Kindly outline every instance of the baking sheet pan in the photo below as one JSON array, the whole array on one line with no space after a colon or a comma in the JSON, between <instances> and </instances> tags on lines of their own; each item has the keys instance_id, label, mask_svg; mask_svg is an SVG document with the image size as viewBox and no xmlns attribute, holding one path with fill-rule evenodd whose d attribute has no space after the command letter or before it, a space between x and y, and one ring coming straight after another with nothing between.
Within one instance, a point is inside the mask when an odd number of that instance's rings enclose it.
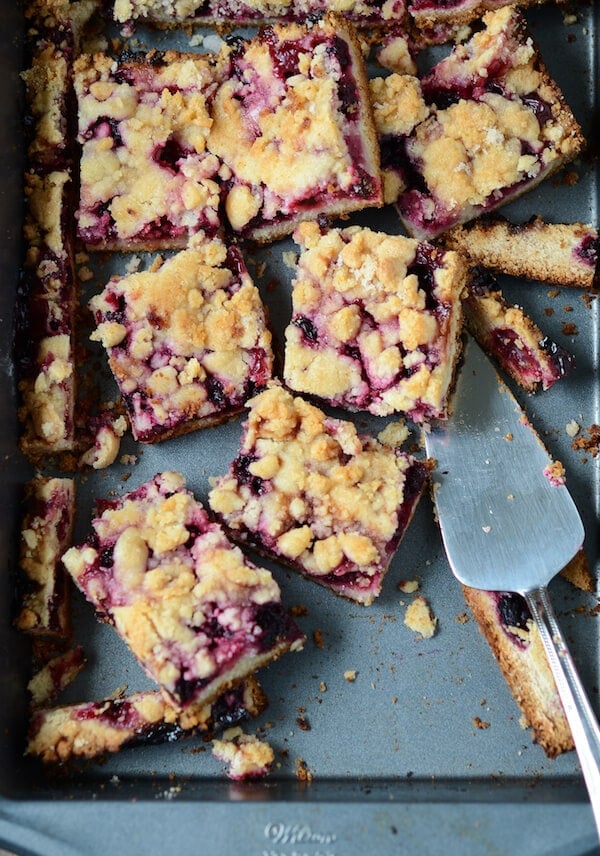
<instances>
[{"instance_id":1,"label":"baking sheet pan","mask_svg":"<svg viewBox=\"0 0 600 856\"><path fill-rule=\"evenodd\" d=\"M99 763L76 764L58 772L23 758L29 654L27 642L10 628L12 588L22 485L32 471L16 450L16 405L11 357L11 322L20 257L21 187L20 107L21 23L18 9L6 12L0 56L4 85L0 110L1 180L0 313L1 425L0 626L0 845L37 853L110 852L110 842L128 838L127 852L153 852L169 832L174 845L197 843L193 852L344 854L406 847L413 852L480 852L585 853L594 847L593 825L574 752L550 762L519 724L519 712L474 621L457 621L466 608L446 561L428 497L424 499L388 574L380 598L369 608L354 605L272 563L286 603L307 607L298 622L309 638L302 654L289 654L260 673L271 702L265 714L245 728L263 733L275 750L277 765L264 783L236 785L225 779L223 768L200 740L130 749ZM544 332L576 354L577 368L570 377L535 397L517 394L552 453L566 465L569 486L585 521L587 554L598 572L599 459L574 451L564 426L574 419L584 428L600 422L598 367L599 322L597 301L585 302L580 292L501 278L506 297L522 304ZM76 540L86 533L94 498L127 491L162 469L180 469L199 498L205 500L209 476L224 473L240 442L240 419L225 425L149 448L126 441L121 452L136 455L137 462L80 478ZM598 144L596 32L593 7L576 7L576 22L566 25L564 11L550 6L526 13L547 65L571 104L594 153ZM97 624L90 606L74 596L75 635L84 647L90 663L65 696L71 700L96 699L126 683L132 692L149 683L111 629ZM517 222L538 213L554 222L577 220L597 223L597 166L594 157L586 157L502 211ZM556 579L551 594L594 706L598 712L599 618L588 614L597 600ZM283 254L296 248L289 239L250 255L250 272L255 274L279 337L289 313L289 271ZM396 583L405 578L417 578L440 623L432 640L420 640L403 624L404 604ZM387 209L359 214L352 220L391 232L402 232L395 215ZM96 286L123 262L98 258ZM358 415L357 424L366 431L379 431L387 422ZM297 759L302 759L313 776L311 783L297 779ZM565 335L566 322L576 324L577 335ZM519 830L519 843L507 837L507 828ZM484 730L474 726L474 716L490 723ZM344 679L345 670L357 670L353 683ZM173 36L162 33L157 39L163 47ZM320 631L324 647L315 644L315 631Z\"/></svg>"}]
</instances>

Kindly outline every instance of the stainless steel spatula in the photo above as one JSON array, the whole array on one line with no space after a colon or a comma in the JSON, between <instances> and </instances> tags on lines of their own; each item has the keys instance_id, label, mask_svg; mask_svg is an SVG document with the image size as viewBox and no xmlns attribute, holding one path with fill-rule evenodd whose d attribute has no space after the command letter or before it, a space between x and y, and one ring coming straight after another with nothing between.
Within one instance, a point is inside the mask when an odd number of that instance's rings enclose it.
<instances>
[{"instance_id":1,"label":"stainless steel spatula","mask_svg":"<svg viewBox=\"0 0 600 856\"><path fill-rule=\"evenodd\" d=\"M578 512L557 468L518 404L474 341L468 340L454 395L451 418L424 431L427 454L437 462L432 473L434 501L447 555L455 576L464 584L479 589L514 592L523 594L540 632L575 743L600 836L600 729L552 610L546 585L573 557L584 541L584 529Z\"/></svg>"}]
</instances>

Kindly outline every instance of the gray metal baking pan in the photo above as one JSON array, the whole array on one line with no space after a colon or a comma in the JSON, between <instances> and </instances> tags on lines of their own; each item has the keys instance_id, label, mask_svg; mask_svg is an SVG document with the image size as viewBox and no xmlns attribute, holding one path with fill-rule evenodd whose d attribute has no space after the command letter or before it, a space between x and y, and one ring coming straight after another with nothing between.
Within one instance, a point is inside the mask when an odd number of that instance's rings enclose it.
<instances>
[{"instance_id":1,"label":"gray metal baking pan","mask_svg":"<svg viewBox=\"0 0 600 856\"><path fill-rule=\"evenodd\" d=\"M11 355L12 315L21 254L21 110L22 22L18 7L5 9L0 48L3 94L0 104L0 208L2 289L0 295L0 459L3 514L0 519L0 848L36 855L179 852L338 856L365 852L582 854L593 852L598 842L575 754L549 761L519 724L519 712L475 623L456 621L466 607L447 564L428 498L424 499L392 566L379 599L368 609L351 604L273 564L287 604L307 607L298 621L309 639L302 653L288 655L260 673L271 703L263 716L245 728L264 733L276 752L277 766L263 783L233 784L201 740L129 749L100 763L75 764L67 769L44 768L22 754L27 720L25 687L31 669L28 642L11 628L12 587L23 484L33 471L18 453L15 384ZM553 454L563 462L587 531L586 549L597 574L600 459L573 450L564 426L574 418L584 429L600 422L598 304L569 289L558 290L504 278L505 296L522 304L547 334L574 352L578 365L570 377L536 397L517 395ZM238 445L239 421L142 450L127 440L122 451L138 456L136 465L116 464L108 471L79 480L77 539L86 532L94 498L124 492L163 469L180 469L201 500L206 497L209 476L224 472ZM565 11L549 5L527 13L545 59L581 123L592 155L598 148L596 9L577 6L574 23L565 23ZM98 624L87 604L73 597L76 634L84 646L90 663L65 696L72 700L94 699L126 683L131 691L147 687L147 680L111 630ZM597 161L590 155L504 210L518 222L538 213L552 221L597 222ZM598 601L558 579L552 585L552 596L594 706L598 710L600 620L589 613ZM253 255L258 279L279 337L289 311L289 270L283 259L294 243L284 240ZM432 640L419 640L403 623L404 604L396 583L416 576L438 619L440 629ZM392 211L364 212L354 221L395 232L402 231ZM300 781L295 772L299 757L312 773L312 781ZM378 430L386 423L357 416L363 430ZM116 259L100 268L96 282L121 263ZM474 716L490 723L488 729L474 727ZM357 670L354 683L344 679L345 670ZM321 631L324 647L314 644L314 631ZM300 713L310 729L298 726Z\"/></svg>"}]
</instances>

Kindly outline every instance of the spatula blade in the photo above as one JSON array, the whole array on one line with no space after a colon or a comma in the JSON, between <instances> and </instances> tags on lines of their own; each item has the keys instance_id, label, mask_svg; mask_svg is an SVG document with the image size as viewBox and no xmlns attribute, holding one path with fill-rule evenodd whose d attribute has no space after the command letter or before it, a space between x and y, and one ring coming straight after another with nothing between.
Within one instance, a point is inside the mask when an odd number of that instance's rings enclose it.
<instances>
[{"instance_id":1,"label":"spatula blade","mask_svg":"<svg viewBox=\"0 0 600 856\"><path fill-rule=\"evenodd\" d=\"M552 459L513 396L476 343L469 339L465 347L464 362L457 380L450 417L424 431L427 455L437 461L432 474L435 505L445 547L452 570L460 581L475 588L526 592L545 585L572 558L583 543L584 531L580 516L566 487L558 481Z\"/></svg>"}]
</instances>

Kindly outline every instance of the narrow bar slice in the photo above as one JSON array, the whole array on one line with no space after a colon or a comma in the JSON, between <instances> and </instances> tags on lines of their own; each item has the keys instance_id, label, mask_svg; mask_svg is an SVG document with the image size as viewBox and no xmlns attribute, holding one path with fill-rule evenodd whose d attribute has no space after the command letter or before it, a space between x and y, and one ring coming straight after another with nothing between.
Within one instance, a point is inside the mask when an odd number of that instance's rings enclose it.
<instances>
[{"instance_id":1,"label":"narrow bar slice","mask_svg":"<svg viewBox=\"0 0 600 856\"><path fill-rule=\"evenodd\" d=\"M464 596L497 661L515 699L522 711L527 725L533 729L533 738L551 759L574 748L572 737L558 694L538 630L534 624L524 598L518 594L478 590L463 586Z\"/></svg>"},{"instance_id":2,"label":"narrow bar slice","mask_svg":"<svg viewBox=\"0 0 600 856\"><path fill-rule=\"evenodd\" d=\"M188 0L184 3L173 0L113 0L113 18L121 24L144 23L166 27L174 27L184 25L224 25L247 26L276 21L301 22L312 16L323 15L324 7L322 0ZM381 24L400 24L406 21L406 8L404 0L331 0L326 5L327 11L338 12L357 26L365 26Z\"/></svg>"},{"instance_id":3,"label":"narrow bar slice","mask_svg":"<svg viewBox=\"0 0 600 856\"><path fill-rule=\"evenodd\" d=\"M257 289L250 278L239 250L216 240L201 243L146 271L111 279L103 292L89 302L99 328L91 338L101 341L107 349L110 366L121 391L135 438L145 442L161 440L223 421L239 412L245 400L266 384L272 373L271 335L266 325L266 315Z\"/></svg>"},{"instance_id":4,"label":"narrow bar slice","mask_svg":"<svg viewBox=\"0 0 600 856\"><path fill-rule=\"evenodd\" d=\"M534 217L526 223L514 224L501 217L481 218L467 226L458 226L443 235L445 247L466 253L475 264L488 268L496 272L562 286L573 286L592 289L598 277L598 254L600 241L597 230L591 225L582 223L560 224L545 223L540 217Z\"/></svg>"},{"instance_id":5,"label":"narrow bar slice","mask_svg":"<svg viewBox=\"0 0 600 856\"><path fill-rule=\"evenodd\" d=\"M33 675L28 684L28 689L31 699L32 707L37 708L48 705L54 701L60 694L75 678L81 672L85 665L85 656L81 647L77 646L51 659Z\"/></svg>"},{"instance_id":6,"label":"narrow bar slice","mask_svg":"<svg viewBox=\"0 0 600 856\"><path fill-rule=\"evenodd\" d=\"M444 415L459 350L462 321L461 299L467 271L462 256L407 237L389 235L358 227L321 232L316 224L305 224L294 233L302 249L292 290L292 319L286 330L284 379L292 390L313 395L331 404L353 410L364 410L380 416L400 412L419 422Z\"/></svg>"},{"instance_id":7,"label":"narrow bar slice","mask_svg":"<svg viewBox=\"0 0 600 856\"><path fill-rule=\"evenodd\" d=\"M327 417L322 411L275 384L252 400L239 455L231 464L228 474L214 479L208 502L233 539L251 545L265 555L286 563L309 578L354 601L369 605L379 593L394 553L409 524L427 479L427 466L395 447L384 445L373 438L359 436L353 423Z\"/></svg>"},{"instance_id":8,"label":"narrow bar slice","mask_svg":"<svg viewBox=\"0 0 600 856\"><path fill-rule=\"evenodd\" d=\"M160 691L139 692L127 696L38 710L32 715L26 754L37 756L44 762L64 762L73 757L93 758L128 746L149 743L172 742L185 736L210 735L222 728L227 728L245 718L257 716L266 706L267 700L255 677L250 676L247 680L227 691L211 704L194 705L180 713L167 702Z\"/></svg>"},{"instance_id":9,"label":"narrow bar slice","mask_svg":"<svg viewBox=\"0 0 600 856\"><path fill-rule=\"evenodd\" d=\"M64 638L68 636L70 628L67 582L61 560L62 555L71 543L75 505L75 485L73 479L38 476L26 484L25 499L25 512L22 524L19 566L22 572L22 581L24 592L20 609L14 621L17 628L31 634Z\"/></svg>"},{"instance_id":10,"label":"narrow bar slice","mask_svg":"<svg viewBox=\"0 0 600 856\"><path fill-rule=\"evenodd\" d=\"M531 318L518 305L509 305L504 298L498 284L489 272L474 268L471 272L468 294L464 302L466 325L483 349L498 362L502 369L529 393L539 388L548 389L558 380L566 376L575 365L574 357L561 346L543 334Z\"/></svg>"},{"instance_id":11,"label":"narrow bar slice","mask_svg":"<svg viewBox=\"0 0 600 856\"><path fill-rule=\"evenodd\" d=\"M408 129L380 128L383 170L388 173L386 202L397 200L398 213L410 235L428 239L510 201L530 189L580 153L585 142L581 130L556 83L551 78L528 31L522 14L511 6L484 15L485 28L457 47L421 79L413 110L405 119ZM385 112L393 115L404 101L403 88L417 86L413 81L396 82L397 93L380 83L381 95L392 99Z\"/></svg>"},{"instance_id":12,"label":"narrow bar slice","mask_svg":"<svg viewBox=\"0 0 600 856\"><path fill-rule=\"evenodd\" d=\"M382 202L378 145L373 123L364 62L355 32L343 19L328 14L312 26L274 25L249 42L239 41L230 50L228 72L215 97L212 108L213 123L207 140L208 149L222 160L226 214L233 233L263 242L291 233L298 221L323 215L335 217Z\"/></svg>"},{"instance_id":13,"label":"narrow bar slice","mask_svg":"<svg viewBox=\"0 0 600 856\"><path fill-rule=\"evenodd\" d=\"M78 138L81 145L81 180L78 226L79 237L92 249L127 250L183 247L198 230L214 235L220 228L218 171L220 166L218 159L206 151L206 141L211 125L210 104L218 76L213 57L169 51L163 54L154 51L144 55L124 54L121 60L102 55L82 56L74 64L74 81L78 102Z\"/></svg>"},{"instance_id":14,"label":"narrow bar slice","mask_svg":"<svg viewBox=\"0 0 600 856\"><path fill-rule=\"evenodd\" d=\"M304 638L283 607L279 588L270 573L247 562L240 550L229 543L219 525L211 522L201 503L195 500L179 473L163 472L120 499L103 502L93 523L93 533L83 545L71 548L64 556L64 564L87 599L94 605L100 618L113 625L151 678L161 685L171 703L180 709L209 702L250 673L291 649L300 649Z\"/></svg>"}]
</instances>

